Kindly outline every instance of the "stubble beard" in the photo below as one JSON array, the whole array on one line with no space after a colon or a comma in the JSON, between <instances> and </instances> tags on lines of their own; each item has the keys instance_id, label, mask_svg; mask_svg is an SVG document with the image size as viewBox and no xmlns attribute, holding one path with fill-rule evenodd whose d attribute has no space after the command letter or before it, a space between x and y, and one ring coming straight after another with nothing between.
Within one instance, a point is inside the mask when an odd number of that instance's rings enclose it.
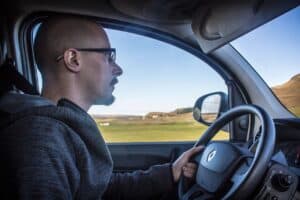
<instances>
[{"instance_id":1,"label":"stubble beard","mask_svg":"<svg viewBox=\"0 0 300 200\"><path fill-rule=\"evenodd\" d=\"M97 99L95 103L93 104L96 105L104 105L108 106L114 103L115 99L116 98L112 95L109 95L111 96L105 98L101 98Z\"/></svg>"}]
</instances>

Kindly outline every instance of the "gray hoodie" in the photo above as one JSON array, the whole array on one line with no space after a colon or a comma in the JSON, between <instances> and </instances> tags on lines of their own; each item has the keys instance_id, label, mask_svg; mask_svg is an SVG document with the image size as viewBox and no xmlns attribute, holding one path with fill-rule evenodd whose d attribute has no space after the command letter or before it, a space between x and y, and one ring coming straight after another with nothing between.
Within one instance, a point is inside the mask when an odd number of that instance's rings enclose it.
<instances>
[{"instance_id":1,"label":"gray hoodie","mask_svg":"<svg viewBox=\"0 0 300 200\"><path fill-rule=\"evenodd\" d=\"M13 93L9 93L0 98L0 110L9 115L1 118L0 126L2 125L0 137L1 175L2 186L1 198L8 199L94 199L100 199L105 191L110 179L112 171L112 159L105 143L94 121L86 112L76 105L69 101L64 99L60 100L57 106L42 97Z\"/></svg>"},{"instance_id":2,"label":"gray hoodie","mask_svg":"<svg viewBox=\"0 0 300 200\"><path fill-rule=\"evenodd\" d=\"M56 106L50 101L42 97L10 92L0 98L0 146L1 166L0 171L1 191L1 199L116 199L157 199L163 195L175 189L171 169L171 164L157 165L145 171L139 170L132 173L112 173L112 159L107 147L93 119L82 109L67 99L61 99Z\"/></svg>"}]
</instances>

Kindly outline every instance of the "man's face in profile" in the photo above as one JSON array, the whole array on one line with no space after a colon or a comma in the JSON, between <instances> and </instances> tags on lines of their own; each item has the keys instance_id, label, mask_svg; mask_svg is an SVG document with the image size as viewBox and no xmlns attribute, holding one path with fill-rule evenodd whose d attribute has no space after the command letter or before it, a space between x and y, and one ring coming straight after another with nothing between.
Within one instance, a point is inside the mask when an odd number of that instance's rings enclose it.
<instances>
[{"instance_id":1,"label":"man's face in profile","mask_svg":"<svg viewBox=\"0 0 300 200\"><path fill-rule=\"evenodd\" d=\"M95 96L93 104L100 105L110 105L114 102L115 98L112 94L115 88L115 86L118 82L117 77L122 74L122 69L115 62L115 51L113 54L111 51L103 52L95 52L92 51L88 52L81 52L85 69L84 74L86 74L86 80L88 85L88 89L92 96ZM96 46L92 48L104 49L111 49L110 44L108 38L104 32L94 39L94 44L99 44Z\"/></svg>"}]
</instances>

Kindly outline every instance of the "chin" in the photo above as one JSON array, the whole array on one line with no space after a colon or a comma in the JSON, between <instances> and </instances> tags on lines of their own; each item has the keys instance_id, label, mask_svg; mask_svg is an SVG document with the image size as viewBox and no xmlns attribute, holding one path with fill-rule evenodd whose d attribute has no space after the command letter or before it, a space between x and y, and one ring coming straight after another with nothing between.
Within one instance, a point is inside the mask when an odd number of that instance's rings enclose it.
<instances>
[{"instance_id":1,"label":"chin","mask_svg":"<svg viewBox=\"0 0 300 200\"><path fill-rule=\"evenodd\" d=\"M112 104L115 100L115 98L112 94L110 97L106 98L101 98L97 100L96 101L94 104L95 105L107 105L107 106Z\"/></svg>"}]
</instances>

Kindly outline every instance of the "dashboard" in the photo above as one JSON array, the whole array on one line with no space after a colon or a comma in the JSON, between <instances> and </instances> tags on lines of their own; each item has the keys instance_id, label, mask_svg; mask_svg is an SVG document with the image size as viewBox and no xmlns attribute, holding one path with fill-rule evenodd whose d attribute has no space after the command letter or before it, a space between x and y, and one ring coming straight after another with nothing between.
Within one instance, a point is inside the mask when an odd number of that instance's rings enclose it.
<instances>
[{"instance_id":1,"label":"dashboard","mask_svg":"<svg viewBox=\"0 0 300 200\"><path fill-rule=\"evenodd\" d=\"M274 120L276 128L276 145L274 153L276 156L276 153L281 152L283 153L286 160L286 163L290 169L300 177L300 119L282 119L278 120Z\"/></svg>"},{"instance_id":2,"label":"dashboard","mask_svg":"<svg viewBox=\"0 0 300 200\"><path fill-rule=\"evenodd\" d=\"M274 200L285 199L298 199L300 196L299 177L300 179L300 119L281 119L279 120L274 120L276 128L276 144L271 164L264 179L263 184L258 194L255 199L270 199Z\"/></svg>"},{"instance_id":3,"label":"dashboard","mask_svg":"<svg viewBox=\"0 0 300 200\"><path fill-rule=\"evenodd\" d=\"M276 145L275 152L276 153L280 152L280 151L284 154L287 164L291 170L299 176L300 176L300 140L298 141L288 141L280 142ZM300 132L299 133L300 135Z\"/></svg>"}]
</instances>

